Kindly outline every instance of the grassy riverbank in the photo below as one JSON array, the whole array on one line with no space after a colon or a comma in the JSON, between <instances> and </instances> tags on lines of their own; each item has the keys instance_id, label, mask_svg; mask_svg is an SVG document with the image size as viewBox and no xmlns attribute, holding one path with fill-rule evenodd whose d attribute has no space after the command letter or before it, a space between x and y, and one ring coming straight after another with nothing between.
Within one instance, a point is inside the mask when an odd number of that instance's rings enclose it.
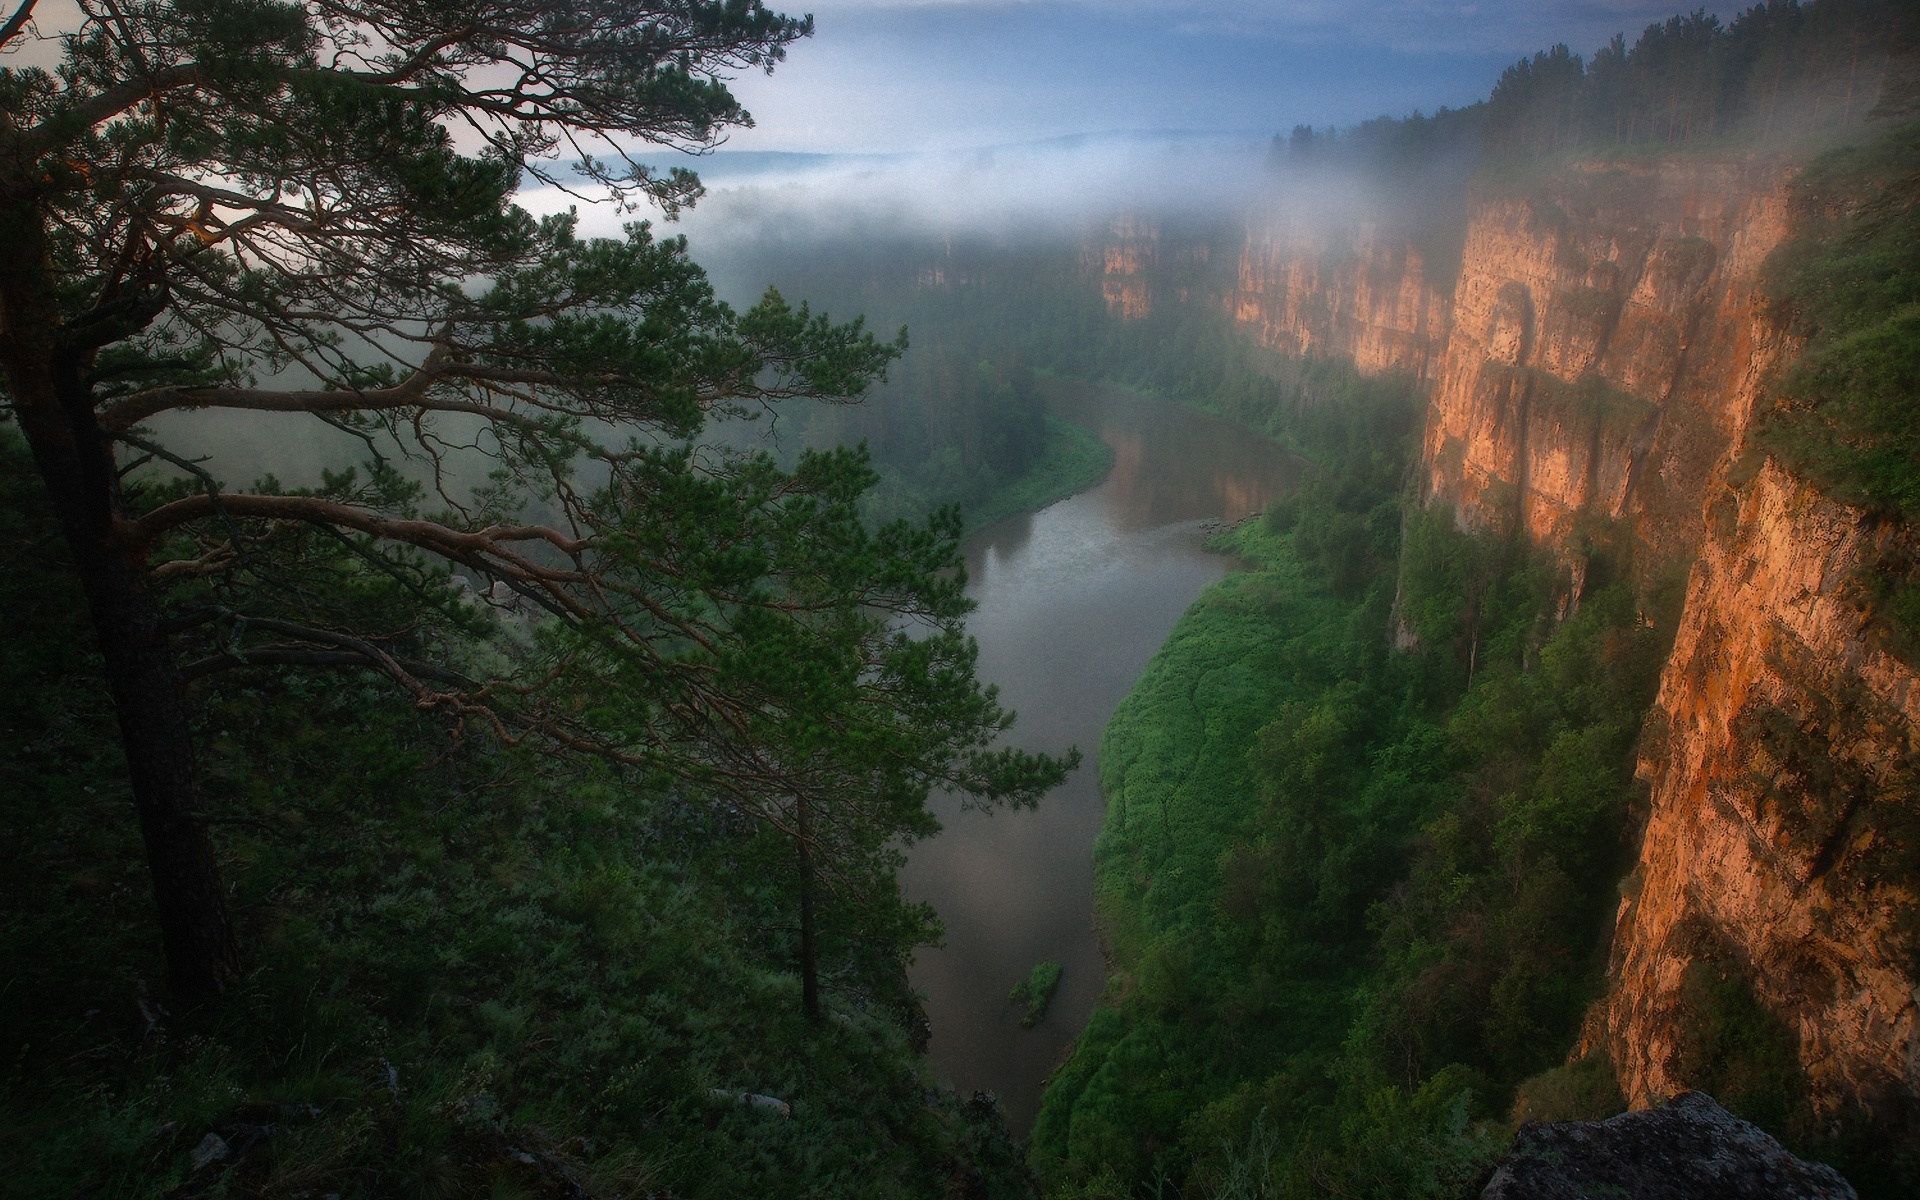
<instances>
[{"instance_id":1,"label":"grassy riverbank","mask_svg":"<svg viewBox=\"0 0 1920 1200\"><path fill-rule=\"evenodd\" d=\"M1669 633L1616 576L1623 552L1600 556L1579 616L1550 625L1551 571L1516 545L1455 533L1449 514L1403 511L1401 487L1420 411L1412 388L1320 366L1300 370L1292 406L1236 416L1272 430L1320 466L1300 492L1223 540L1254 566L1215 585L1190 609L1108 726L1099 757L1109 814L1097 848L1097 895L1114 969L1105 1000L1048 1091L1032 1139L1033 1160L1053 1196L1127 1196L1144 1187L1188 1196L1437 1195L1464 1184L1504 1136L1494 1126L1524 1090L1566 1115L1607 1110L1606 1072L1553 1072L1601 981L1603 932L1626 849L1632 743ZM1421 648L1396 652L1388 637L1397 620Z\"/></svg>"},{"instance_id":2,"label":"grassy riverbank","mask_svg":"<svg viewBox=\"0 0 1920 1200\"><path fill-rule=\"evenodd\" d=\"M1112 451L1088 428L1047 415L1039 448L1024 471L1003 481L991 472L967 474L957 453L940 454L911 475L881 463L881 481L863 501L863 514L874 523L897 519L919 520L941 506L959 504L969 530L977 530L1023 512L1036 511L1100 483L1113 463Z\"/></svg>"},{"instance_id":3,"label":"grassy riverbank","mask_svg":"<svg viewBox=\"0 0 1920 1200\"><path fill-rule=\"evenodd\" d=\"M1052 417L1046 417L1047 434L1043 453L1026 473L964 509L968 530L977 530L1023 512L1034 512L1099 484L1111 469L1114 454L1094 430Z\"/></svg>"}]
</instances>

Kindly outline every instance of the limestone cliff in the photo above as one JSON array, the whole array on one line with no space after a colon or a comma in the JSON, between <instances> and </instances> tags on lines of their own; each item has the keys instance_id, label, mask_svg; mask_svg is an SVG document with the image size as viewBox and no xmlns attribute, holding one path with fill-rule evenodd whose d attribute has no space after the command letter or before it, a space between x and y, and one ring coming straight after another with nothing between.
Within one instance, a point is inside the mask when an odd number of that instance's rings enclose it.
<instances>
[{"instance_id":1,"label":"limestone cliff","mask_svg":"<svg viewBox=\"0 0 1920 1200\"><path fill-rule=\"evenodd\" d=\"M1472 211L1447 347L1436 372L1424 452L1429 495L1451 501L1466 522L1477 525L1516 523L1540 543L1564 547L1583 511L1629 521L1655 559L1685 557L1701 540L1700 501L1709 474L1741 435L1761 382L1778 359L1783 341L1760 315L1756 292L1760 265L1788 231L1783 172L1764 163L1668 161L1648 166L1596 166L1568 171L1525 194L1486 198Z\"/></svg>"},{"instance_id":2,"label":"limestone cliff","mask_svg":"<svg viewBox=\"0 0 1920 1200\"><path fill-rule=\"evenodd\" d=\"M1364 370L1405 370L1431 381L1423 460L1425 496L1452 505L1462 525L1520 531L1563 556L1578 600L1582 524L1595 515L1622 521L1636 533L1642 567L1692 567L1680 632L1643 740L1640 774L1651 786L1651 815L1614 938L1611 996L1589 1039L1607 1044L1629 1100L1645 1107L1697 1083L1696 996L1701 970L1730 971L1789 1033L1819 1112L1859 1109L1889 1119L1920 1098L1919 911L1913 891L1920 831L1913 776L1920 739L1920 679L1872 633L1864 599L1879 563L1914 558L1895 526L1834 502L1772 465L1735 467L1766 383L1796 349L1760 296L1762 264L1792 232L1791 168L1780 160L1680 158L1576 167L1473 199L1457 281L1443 294L1427 282L1418 253L1367 230L1329 244L1270 229L1247 238L1232 313L1250 335L1277 351L1349 356Z\"/></svg>"},{"instance_id":3,"label":"limestone cliff","mask_svg":"<svg viewBox=\"0 0 1920 1200\"><path fill-rule=\"evenodd\" d=\"M1722 963L1733 967L1765 1008L1788 1023L1818 1111L1857 1107L1890 1118L1920 1094L1920 1055L1911 823L1920 719L1920 673L1880 645L1863 615L1864 576L1904 536L1899 527L1833 502L1769 463L1738 492L1721 483L1707 508L1713 529L1692 572L1682 624L1643 742L1642 774L1652 781L1652 812L1616 932L1606 1039L1626 1094L1637 1107L1657 1102L1692 1083L1690 972Z\"/></svg>"},{"instance_id":4,"label":"limestone cliff","mask_svg":"<svg viewBox=\"0 0 1920 1200\"><path fill-rule=\"evenodd\" d=\"M1349 357L1365 371L1405 371L1433 381L1424 455L1429 495L1454 504L1464 522L1478 527L1520 523L1540 542L1564 547L1583 511L1629 519L1659 557L1686 556L1700 541L1699 501L1708 475L1738 438L1761 382L1782 350L1782 340L1756 312L1758 269L1787 231L1784 171L1766 161L1671 161L1575 168L1527 189L1479 197L1471 207L1459 274L1450 291L1436 290L1419 250L1365 225L1334 239L1279 222L1251 234L1242 255L1233 316L1260 343L1281 352Z\"/></svg>"},{"instance_id":5,"label":"limestone cliff","mask_svg":"<svg viewBox=\"0 0 1920 1200\"><path fill-rule=\"evenodd\" d=\"M1214 241L1217 233L1210 224L1176 223L1169 229L1158 219L1137 215L1126 215L1111 220L1098 236L1082 244L1081 268L1096 281L1109 313L1127 322L1141 320L1167 307L1191 304L1217 305L1223 288L1215 281Z\"/></svg>"},{"instance_id":6,"label":"limestone cliff","mask_svg":"<svg viewBox=\"0 0 1920 1200\"><path fill-rule=\"evenodd\" d=\"M1159 249L1159 230L1153 222L1138 217L1120 217L1111 222L1107 235L1096 251L1102 294L1110 312L1125 320L1139 320L1152 311L1151 280Z\"/></svg>"},{"instance_id":7,"label":"limestone cliff","mask_svg":"<svg viewBox=\"0 0 1920 1200\"><path fill-rule=\"evenodd\" d=\"M1427 265L1418 249L1370 224L1331 242L1325 233L1303 222L1278 220L1257 228L1243 249L1236 286L1230 301L1233 318L1265 347L1286 354L1349 358L1368 372L1402 372L1426 379L1447 342L1452 297L1427 279Z\"/></svg>"}]
</instances>

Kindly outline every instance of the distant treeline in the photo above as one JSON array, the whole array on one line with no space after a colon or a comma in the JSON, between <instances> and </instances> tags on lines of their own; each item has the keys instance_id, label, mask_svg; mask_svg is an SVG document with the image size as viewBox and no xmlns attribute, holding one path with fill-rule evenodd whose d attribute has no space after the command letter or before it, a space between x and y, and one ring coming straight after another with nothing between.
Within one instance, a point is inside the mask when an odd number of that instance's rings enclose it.
<instances>
[{"instance_id":1,"label":"distant treeline","mask_svg":"<svg viewBox=\"0 0 1920 1200\"><path fill-rule=\"evenodd\" d=\"M1920 105L1920 7L1906 0L1768 0L1725 22L1701 9L1648 26L1631 44L1620 34L1586 60L1563 43L1520 60L1503 72L1488 101L1403 119L1381 118L1338 133L1300 126L1274 139L1274 159L1296 165L1323 161L1390 169L1474 151L1493 160L1617 146L1691 144L1717 139L1784 140L1910 111Z\"/></svg>"}]
</instances>

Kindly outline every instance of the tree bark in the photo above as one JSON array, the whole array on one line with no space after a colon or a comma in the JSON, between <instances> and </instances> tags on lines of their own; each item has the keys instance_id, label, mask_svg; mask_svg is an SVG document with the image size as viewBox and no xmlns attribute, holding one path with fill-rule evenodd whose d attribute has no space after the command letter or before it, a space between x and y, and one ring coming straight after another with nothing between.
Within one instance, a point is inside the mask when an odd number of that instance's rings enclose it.
<instances>
[{"instance_id":1,"label":"tree bark","mask_svg":"<svg viewBox=\"0 0 1920 1200\"><path fill-rule=\"evenodd\" d=\"M803 1010L809 1022L818 1023L821 1017L819 990L814 903L814 866L811 851L811 833L809 807L805 795L796 796L796 816L800 922L800 958Z\"/></svg>"},{"instance_id":2,"label":"tree bark","mask_svg":"<svg viewBox=\"0 0 1920 1200\"><path fill-rule=\"evenodd\" d=\"M0 270L0 358L16 415L40 471L86 597L119 724L155 898L170 982L177 997L191 1004L223 992L239 975L239 955L211 842L197 815L197 773L182 686L149 582L144 550L127 534L114 456L96 421L86 373L92 352L64 351L44 228L32 204L0 197L0 243L11 247Z\"/></svg>"}]
</instances>

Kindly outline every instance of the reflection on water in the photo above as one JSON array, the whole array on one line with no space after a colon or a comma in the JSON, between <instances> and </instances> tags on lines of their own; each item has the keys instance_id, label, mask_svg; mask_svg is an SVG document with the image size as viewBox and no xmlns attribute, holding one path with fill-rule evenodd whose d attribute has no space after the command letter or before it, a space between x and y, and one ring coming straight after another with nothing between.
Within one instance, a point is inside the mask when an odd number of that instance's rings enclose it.
<instances>
[{"instance_id":1,"label":"reflection on water","mask_svg":"<svg viewBox=\"0 0 1920 1200\"><path fill-rule=\"evenodd\" d=\"M1238 426L1094 385L1055 381L1048 398L1059 415L1094 428L1115 451L1115 469L1101 486L1033 515L1014 518L977 534L967 545L968 592L979 604L968 625L980 644L980 673L1020 715L1013 739L1023 746L1055 751L1077 743L1088 763L1034 812L962 813L951 800L936 806L946 832L914 848L904 879L910 896L933 903L946 923L945 947L921 952L910 975L927 999L935 1069L964 1093L983 1088L998 1093L1015 1134L1025 1135L1037 1110L1041 1085L1087 1019L1104 979L1092 922L1092 847L1103 813L1093 758L1104 724L1182 612L1231 563L1202 549L1212 521L1250 516L1291 485L1296 466L1276 445ZM1063 979L1047 1018L1031 1030L1022 1029L1006 995L1033 965L1048 958L1064 963Z\"/></svg>"}]
</instances>

